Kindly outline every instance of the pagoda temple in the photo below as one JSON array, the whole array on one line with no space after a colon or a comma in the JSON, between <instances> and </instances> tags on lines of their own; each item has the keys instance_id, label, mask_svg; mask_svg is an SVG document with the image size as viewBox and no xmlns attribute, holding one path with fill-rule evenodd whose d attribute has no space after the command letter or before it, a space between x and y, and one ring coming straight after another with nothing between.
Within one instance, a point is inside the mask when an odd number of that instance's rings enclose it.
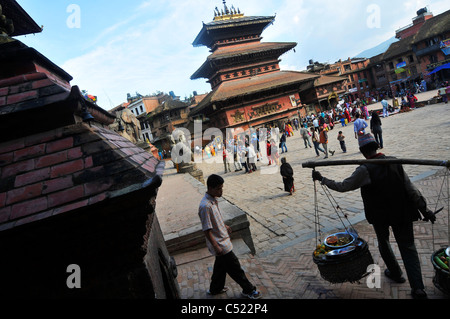
<instances>
[{"instance_id":1,"label":"pagoda temple","mask_svg":"<svg viewBox=\"0 0 450 319\"><path fill-rule=\"evenodd\" d=\"M304 72L290 71L280 71L280 57L296 47L297 43L262 42L262 32L275 22L275 16L262 17L258 16L246 16L233 6L229 8L224 0L224 7L221 11L216 7L213 21L205 24L193 43L194 46L207 46L211 52L206 61L192 76L191 80L206 78L211 85L212 91L190 114L194 117L200 115L210 119L209 126L223 130L232 129L245 131L250 128L268 127L270 125L281 125L282 122L295 117L306 117L306 111L303 107L300 96L300 92L313 88L315 80L321 75Z\"/></svg>"}]
</instances>

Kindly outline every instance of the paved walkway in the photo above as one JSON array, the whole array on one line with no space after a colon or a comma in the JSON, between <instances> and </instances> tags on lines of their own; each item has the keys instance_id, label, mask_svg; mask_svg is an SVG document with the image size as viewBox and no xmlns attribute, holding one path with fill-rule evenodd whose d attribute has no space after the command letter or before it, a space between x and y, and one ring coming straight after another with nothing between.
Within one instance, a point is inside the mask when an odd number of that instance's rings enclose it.
<instances>
[{"instance_id":1,"label":"paved walkway","mask_svg":"<svg viewBox=\"0 0 450 319\"><path fill-rule=\"evenodd\" d=\"M256 256L244 253L241 257L243 266L250 277L263 293L265 298L284 299L294 298L303 299L338 298L353 299L366 298L411 299L409 284L394 284L382 277L381 289L369 289L364 280L358 284L346 284L332 285L322 279L312 260L312 253L316 245L314 217L314 188L311 176L311 169L302 168L302 163L309 161L322 161L322 157L316 158L314 149L305 149L303 142L296 131L295 136L288 138L287 145L289 152L285 154L288 162L294 167L297 192L291 197L283 191L283 185L277 169L258 164L259 171L250 175L237 172L224 174L221 158L217 156L217 164L199 164L206 179L211 173L221 174L225 178L224 197L247 213L256 249ZM382 119L384 132L385 147L382 153L399 158L441 160L450 159L450 124L449 105L437 104ZM429 258L434 250L449 244L447 194L441 196L437 203L439 191L444 179L442 175L446 170L439 167L408 165L404 169L425 195L432 209L437 206L445 208L435 226L421 222L416 223L416 242L421 258L426 287L430 298L447 298L432 283L434 272ZM208 288L214 259L202 250L193 253L175 256L179 270L179 282L183 298L208 298L205 292ZM375 236L371 226L365 221L362 202L359 190L344 194L332 193L335 198L359 233L370 244L370 250L375 261L383 270L383 263L379 255ZM330 147L337 153L329 160L362 159L351 125L343 128L339 125L329 133ZM321 229L324 234L343 228L336 214L319 186L318 195ZM349 176L356 167L350 166L320 168L321 174L340 181ZM231 280L227 280L231 291L217 298L240 298L240 288ZM339 129L347 138L348 153L343 154L336 139ZM436 92L428 92L418 96L420 100L428 100ZM167 167L167 175L173 174L173 168ZM189 200L185 199L190 206L197 206Z\"/></svg>"}]
</instances>

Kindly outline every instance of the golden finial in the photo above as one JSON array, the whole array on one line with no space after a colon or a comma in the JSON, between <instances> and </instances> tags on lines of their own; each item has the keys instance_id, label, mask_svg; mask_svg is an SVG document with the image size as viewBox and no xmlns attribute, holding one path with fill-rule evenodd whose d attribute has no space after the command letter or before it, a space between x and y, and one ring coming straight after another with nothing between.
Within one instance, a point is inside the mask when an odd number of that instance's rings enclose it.
<instances>
[{"instance_id":1,"label":"golden finial","mask_svg":"<svg viewBox=\"0 0 450 319\"><path fill-rule=\"evenodd\" d=\"M241 14L239 7L236 11L236 9L233 4L230 9L228 7L226 3L226 0L223 0L223 2L224 8L220 11L216 6L214 17L215 15L214 21L227 20L235 19L240 18L244 16L244 14Z\"/></svg>"}]
</instances>

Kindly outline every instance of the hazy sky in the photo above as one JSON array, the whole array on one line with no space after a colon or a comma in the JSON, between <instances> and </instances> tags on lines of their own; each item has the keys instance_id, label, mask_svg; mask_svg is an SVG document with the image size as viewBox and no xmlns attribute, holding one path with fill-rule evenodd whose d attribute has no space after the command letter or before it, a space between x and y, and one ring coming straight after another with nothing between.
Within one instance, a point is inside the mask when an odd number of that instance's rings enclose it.
<instances>
[{"instance_id":1,"label":"hazy sky","mask_svg":"<svg viewBox=\"0 0 450 319\"><path fill-rule=\"evenodd\" d=\"M36 49L73 76L72 85L76 85L99 98L99 105L108 110L126 101L127 93L153 94L158 91L166 92L173 91L183 99L196 91L200 94L211 91L206 79L190 80L191 75L203 64L209 54L207 47L193 47L192 43L202 28L202 22L208 23L214 19L214 7L223 8L222 0L130 0L124 1L88 0L17 0L38 24L45 26L42 33L19 38L22 42ZM268 27L262 35L265 42L298 42L296 49L283 55L281 64L282 70L304 70L310 59L321 62L332 62L352 57L393 37L396 30L411 23L418 10L426 6L436 15L450 9L449 0L381 0L377 1L355 0L228 0L226 5L238 8L247 16L276 16L274 24Z\"/></svg>"}]
</instances>

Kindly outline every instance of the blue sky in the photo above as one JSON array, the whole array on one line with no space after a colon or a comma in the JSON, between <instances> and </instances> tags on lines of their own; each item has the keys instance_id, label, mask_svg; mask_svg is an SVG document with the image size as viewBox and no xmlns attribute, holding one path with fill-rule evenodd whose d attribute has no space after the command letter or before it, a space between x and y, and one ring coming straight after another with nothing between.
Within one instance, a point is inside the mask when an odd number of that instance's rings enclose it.
<instances>
[{"instance_id":1,"label":"blue sky","mask_svg":"<svg viewBox=\"0 0 450 319\"><path fill-rule=\"evenodd\" d=\"M18 38L23 42L39 51L74 77L71 83L98 97L100 106L108 110L126 101L127 93L153 94L158 91L167 92L172 91L183 98L196 90L199 94L209 92L210 87L206 79L190 80L190 76L202 65L210 52L204 47L193 47L192 43L202 27L202 22L208 23L214 19L214 7L223 8L222 0L130 0L124 1L88 0L17 0L38 24L45 26L42 33ZM226 5L238 7L247 16L265 16L276 15L275 23L263 32L263 42L298 42L296 50L283 55L281 64L282 70L304 70L309 60L332 63L340 59L352 57L385 41L394 36L396 30L411 23L416 11L426 6L436 15L450 9L448 0L375 0L371 1L361 0L228 0ZM78 23L71 27L66 21ZM79 11L70 10L74 4Z\"/></svg>"}]
</instances>

